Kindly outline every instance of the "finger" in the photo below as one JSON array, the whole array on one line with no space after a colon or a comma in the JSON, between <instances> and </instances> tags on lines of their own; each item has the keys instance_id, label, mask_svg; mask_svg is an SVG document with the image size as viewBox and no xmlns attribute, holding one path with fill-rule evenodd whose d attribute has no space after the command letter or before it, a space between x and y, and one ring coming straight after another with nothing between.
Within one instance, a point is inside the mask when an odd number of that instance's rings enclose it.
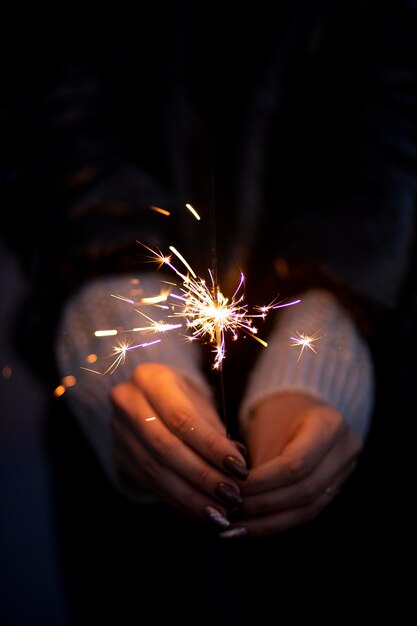
<instances>
[{"instance_id":1,"label":"finger","mask_svg":"<svg viewBox=\"0 0 417 626\"><path fill-rule=\"evenodd\" d=\"M306 505L313 501L330 485L336 480L338 476L354 463L362 448L362 442L349 428L343 429L340 436L321 461L306 477L295 483L272 489L268 491L264 491L247 496L246 485L242 485L242 493L245 497L243 509L247 515L253 515L261 513L276 511Z\"/></svg>"},{"instance_id":2,"label":"finger","mask_svg":"<svg viewBox=\"0 0 417 626\"><path fill-rule=\"evenodd\" d=\"M304 480L290 486L276 489L246 497L244 497L242 505L239 510L239 514L246 518L262 515L280 512L307 506L319 498L324 494L334 497L339 491L344 481L350 476L356 465L356 460L349 459L344 463L342 467L337 466L332 462L332 471L325 467L314 472Z\"/></svg>"},{"instance_id":3,"label":"finger","mask_svg":"<svg viewBox=\"0 0 417 626\"><path fill-rule=\"evenodd\" d=\"M114 456L122 483L134 497L141 496L150 491L163 501L180 510L188 516L207 522L224 529L230 526L230 521L227 516L227 511L219 502L207 496L167 467L163 469L163 480L161 474L161 468L156 466L154 460L147 450L136 440L132 439L131 433L123 423L115 421L114 426L115 437Z\"/></svg>"},{"instance_id":4,"label":"finger","mask_svg":"<svg viewBox=\"0 0 417 626\"><path fill-rule=\"evenodd\" d=\"M239 485L228 475L207 462L186 444L170 432L163 421L156 415L152 414L152 408L145 397L132 382L128 382L118 391L118 404L119 410L115 414L115 422L122 421L125 426L124 435L131 448L135 448L135 441L139 438L140 442L146 449L158 467L162 466L167 467L200 490L208 495L216 497L229 504L239 505L241 501ZM126 419L126 411L129 411L129 419Z\"/></svg>"},{"instance_id":5,"label":"finger","mask_svg":"<svg viewBox=\"0 0 417 626\"><path fill-rule=\"evenodd\" d=\"M294 484L308 476L321 461L335 443L345 425L339 413L328 407L321 407L319 411L315 409L310 411L308 416L303 421L294 436L280 454L272 460L252 469L244 488L245 495L249 495Z\"/></svg>"},{"instance_id":6,"label":"finger","mask_svg":"<svg viewBox=\"0 0 417 626\"><path fill-rule=\"evenodd\" d=\"M198 452L217 467L226 469L228 473L241 480L246 480L248 473L245 459L237 447L226 435L222 425L220 433L219 428L212 425L213 421L221 422L215 410L207 400L202 398L202 394L186 383L186 381L172 370L159 364L154 367L149 363L146 368L136 368L134 374L134 381L144 393L154 412L160 417L171 432Z\"/></svg>"},{"instance_id":7,"label":"finger","mask_svg":"<svg viewBox=\"0 0 417 626\"><path fill-rule=\"evenodd\" d=\"M304 506L281 511L276 511L262 515L255 516L248 519L240 519L233 522L231 526L220 534L220 537L225 539L243 537L259 538L279 533L310 522L315 519L340 491L342 485L353 470L350 466L343 470L330 489L327 488L313 501Z\"/></svg>"},{"instance_id":8,"label":"finger","mask_svg":"<svg viewBox=\"0 0 417 626\"><path fill-rule=\"evenodd\" d=\"M246 529L245 535L249 537L256 538L267 536L287 530L303 524L313 520L328 503L328 496L323 494L320 499L303 508L269 514L247 520L241 523L237 522L232 525L229 530L221 533L221 538L227 538L233 535L232 531L236 528L242 528Z\"/></svg>"}]
</instances>

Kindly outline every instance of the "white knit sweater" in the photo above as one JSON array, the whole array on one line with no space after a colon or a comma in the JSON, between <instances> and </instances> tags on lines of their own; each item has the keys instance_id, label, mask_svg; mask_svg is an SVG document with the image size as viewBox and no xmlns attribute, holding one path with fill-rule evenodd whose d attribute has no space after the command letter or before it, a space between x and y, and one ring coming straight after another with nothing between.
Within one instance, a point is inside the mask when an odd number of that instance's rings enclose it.
<instances>
[{"instance_id":1,"label":"white knit sweater","mask_svg":"<svg viewBox=\"0 0 417 626\"><path fill-rule=\"evenodd\" d=\"M150 324L138 311L138 307L111 295L120 295L133 300L159 293L163 284L159 275L141 275L140 280L125 276L107 277L86 285L67 305L62 318L56 342L57 360L61 376L74 375L78 382L67 390L65 396L87 439L93 448L104 471L119 489L123 491L116 474L113 458L110 424L112 410L108 392L116 384L128 378L136 365L145 362L160 362L170 365L194 382L205 393L210 394L211 390L200 369L200 346L195 342L186 342L181 329L157 335L152 331L127 333L120 332ZM368 348L348 314L330 293L322 290L311 290L301 295L299 304L279 310L274 328L252 371L241 403L240 424L244 433L252 410L260 400L272 394L289 390L307 393L338 409L351 427L364 439L367 435L372 414L374 393L373 366ZM135 345L160 339L159 343L133 349L127 352L125 361L112 373L103 374L115 358L111 351L119 338ZM306 347L300 357L301 346L293 346L298 334L319 337L313 345L317 353ZM140 307L152 319L169 323L174 322L163 309ZM98 329L119 329L116 337L95 337L94 332ZM98 355L97 361L92 366L86 358L92 354ZM141 501L154 499L144 491ZM93 369L102 373L96 374L87 369Z\"/></svg>"}]
</instances>

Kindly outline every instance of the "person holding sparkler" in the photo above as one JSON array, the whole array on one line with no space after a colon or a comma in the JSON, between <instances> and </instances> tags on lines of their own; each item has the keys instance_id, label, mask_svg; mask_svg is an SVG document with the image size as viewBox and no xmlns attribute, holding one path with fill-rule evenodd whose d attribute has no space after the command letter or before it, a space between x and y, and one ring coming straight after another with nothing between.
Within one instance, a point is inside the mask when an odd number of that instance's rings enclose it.
<instances>
[{"instance_id":1,"label":"person holding sparkler","mask_svg":"<svg viewBox=\"0 0 417 626\"><path fill-rule=\"evenodd\" d=\"M405 2L338 4L301 2L282 7L280 24L258 12L245 16L239 32L232 16L204 15L207 36L200 31L197 11L181 3L172 3L164 26L150 7L144 11L141 25L106 26L92 38L88 27L48 34L57 56L51 68L39 55L44 74L30 97L36 105L25 121L25 129L36 137L43 132L34 170L24 165L10 182L7 198L21 206L27 190L49 215L55 236L38 234L44 315L42 339L49 331L55 343L51 372L55 379L75 375L77 384L66 388L62 400L90 453L110 484L111 496L134 517L143 554L149 554L157 539L170 555L172 532L161 522L162 512L185 541L182 527L216 553L239 559L236 546L278 545L280 535L310 526L346 488L366 446L375 406L374 342L383 323L398 304L411 256L415 201L415 110L410 91L416 77L415 6Z\"/></svg>"}]
</instances>

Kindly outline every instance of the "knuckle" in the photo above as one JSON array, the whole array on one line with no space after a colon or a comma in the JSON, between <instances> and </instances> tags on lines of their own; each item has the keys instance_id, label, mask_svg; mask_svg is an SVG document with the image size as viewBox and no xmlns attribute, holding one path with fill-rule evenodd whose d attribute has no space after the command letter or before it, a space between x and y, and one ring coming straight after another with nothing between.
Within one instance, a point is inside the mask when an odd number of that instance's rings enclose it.
<instances>
[{"instance_id":1,"label":"knuckle","mask_svg":"<svg viewBox=\"0 0 417 626\"><path fill-rule=\"evenodd\" d=\"M144 387L148 385L149 381L155 381L156 383L160 381L166 370L165 366L161 364L153 363L143 363L136 366L134 370L133 376L134 382L140 386L140 387Z\"/></svg>"},{"instance_id":2,"label":"knuckle","mask_svg":"<svg viewBox=\"0 0 417 626\"><path fill-rule=\"evenodd\" d=\"M330 407L326 407L326 408L322 410L321 417L323 427L329 438L340 436L343 432L346 427L346 422L343 418L341 413L335 409Z\"/></svg>"},{"instance_id":3,"label":"knuckle","mask_svg":"<svg viewBox=\"0 0 417 626\"><path fill-rule=\"evenodd\" d=\"M176 454L178 449L178 441L174 436L167 437L166 434L157 434L155 433L152 439L153 454L157 457L160 462L162 462L168 458L170 458Z\"/></svg>"},{"instance_id":4,"label":"knuckle","mask_svg":"<svg viewBox=\"0 0 417 626\"><path fill-rule=\"evenodd\" d=\"M219 450L219 436L217 432L213 431L206 433L205 440L205 446L209 454L217 453Z\"/></svg>"},{"instance_id":5,"label":"knuckle","mask_svg":"<svg viewBox=\"0 0 417 626\"><path fill-rule=\"evenodd\" d=\"M140 461L138 469L138 474L145 480L147 484L153 484L158 482L159 473L159 469L156 465L153 459L145 455Z\"/></svg>"},{"instance_id":6,"label":"knuckle","mask_svg":"<svg viewBox=\"0 0 417 626\"><path fill-rule=\"evenodd\" d=\"M135 367L133 375L136 385L137 383L141 387L145 381L146 383L146 381L148 377L148 364L140 364Z\"/></svg>"},{"instance_id":7,"label":"knuckle","mask_svg":"<svg viewBox=\"0 0 417 626\"><path fill-rule=\"evenodd\" d=\"M300 485L298 494L301 504L310 504L314 502L319 494L317 484L311 481L305 481Z\"/></svg>"},{"instance_id":8,"label":"knuckle","mask_svg":"<svg viewBox=\"0 0 417 626\"><path fill-rule=\"evenodd\" d=\"M170 417L170 429L178 435L182 435L188 433L193 427L193 422L191 417L188 411L182 408L180 409L174 409Z\"/></svg>"},{"instance_id":9,"label":"knuckle","mask_svg":"<svg viewBox=\"0 0 417 626\"><path fill-rule=\"evenodd\" d=\"M215 489L212 478L212 473L208 467L200 467L196 473L196 480L198 485L205 487L209 487L210 491L214 493Z\"/></svg>"},{"instance_id":10,"label":"knuckle","mask_svg":"<svg viewBox=\"0 0 417 626\"><path fill-rule=\"evenodd\" d=\"M253 497L244 501L243 508L245 515L249 516L254 517L258 515L262 512L261 503L260 503L258 498L254 497Z\"/></svg>"},{"instance_id":11,"label":"knuckle","mask_svg":"<svg viewBox=\"0 0 417 626\"><path fill-rule=\"evenodd\" d=\"M292 482L296 482L305 478L308 474L310 469L306 460L306 459L300 456L289 458L287 463L286 468L288 479Z\"/></svg>"},{"instance_id":12,"label":"knuckle","mask_svg":"<svg viewBox=\"0 0 417 626\"><path fill-rule=\"evenodd\" d=\"M319 421L322 429L326 432L327 436L330 437L345 427L345 421L341 413L333 407L327 406L321 406L318 408L315 407L310 410L310 418Z\"/></svg>"}]
</instances>

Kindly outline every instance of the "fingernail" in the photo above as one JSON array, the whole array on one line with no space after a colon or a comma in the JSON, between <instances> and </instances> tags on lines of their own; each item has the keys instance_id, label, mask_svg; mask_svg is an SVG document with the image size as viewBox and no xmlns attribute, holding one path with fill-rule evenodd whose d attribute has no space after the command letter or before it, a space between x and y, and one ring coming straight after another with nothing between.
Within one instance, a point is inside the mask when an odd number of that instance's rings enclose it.
<instances>
[{"instance_id":1,"label":"fingernail","mask_svg":"<svg viewBox=\"0 0 417 626\"><path fill-rule=\"evenodd\" d=\"M234 443L236 447L245 459L247 462L248 458L248 451L245 445L238 441L234 440L233 439L233 443Z\"/></svg>"},{"instance_id":2,"label":"fingernail","mask_svg":"<svg viewBox=\"0 0 417 626\"><path fill-rule=\"evenodd\" d=\"M236 538L245 536L249 533L248 532L247 528L243 527L235 527L222 532L221 532L219 536L223 539L224 539Z\"/></svg>"},{"instance_id":3,"label":"fingernail","mask_svg":"<svg viewBox=\"0 0 417 626\"><path fill-rule=\"evenodd\" d=\"M226 456L223 462L223 467L232 475L236 478L241 480L245 480L249 475L249 471L243 463L231 455L228 456Z\"/></svg>"},{"instance_id":4,"label":"fingernail","mask_svg":"<svg viewBox=\"0 0 417 626\"><path fill-rule=\"evenodd\" d=\"M226 483L219 482L216 487L215 492L218 498L227 504L231 504L238 505L244 501L236 489L232 486Z\"/></svg>"},{"instance_id":5,"label":"fingernail","mask_svg":"<svg viewBox=\"0 0 417 626\"><path fill-rule=\"evenodd\" d=\"M219 526L223 528L227 528L230 526L230 522L224 514L216 508L210 505L205 507L205 511L210 520Z\"/></svg>"}]
</instances>

